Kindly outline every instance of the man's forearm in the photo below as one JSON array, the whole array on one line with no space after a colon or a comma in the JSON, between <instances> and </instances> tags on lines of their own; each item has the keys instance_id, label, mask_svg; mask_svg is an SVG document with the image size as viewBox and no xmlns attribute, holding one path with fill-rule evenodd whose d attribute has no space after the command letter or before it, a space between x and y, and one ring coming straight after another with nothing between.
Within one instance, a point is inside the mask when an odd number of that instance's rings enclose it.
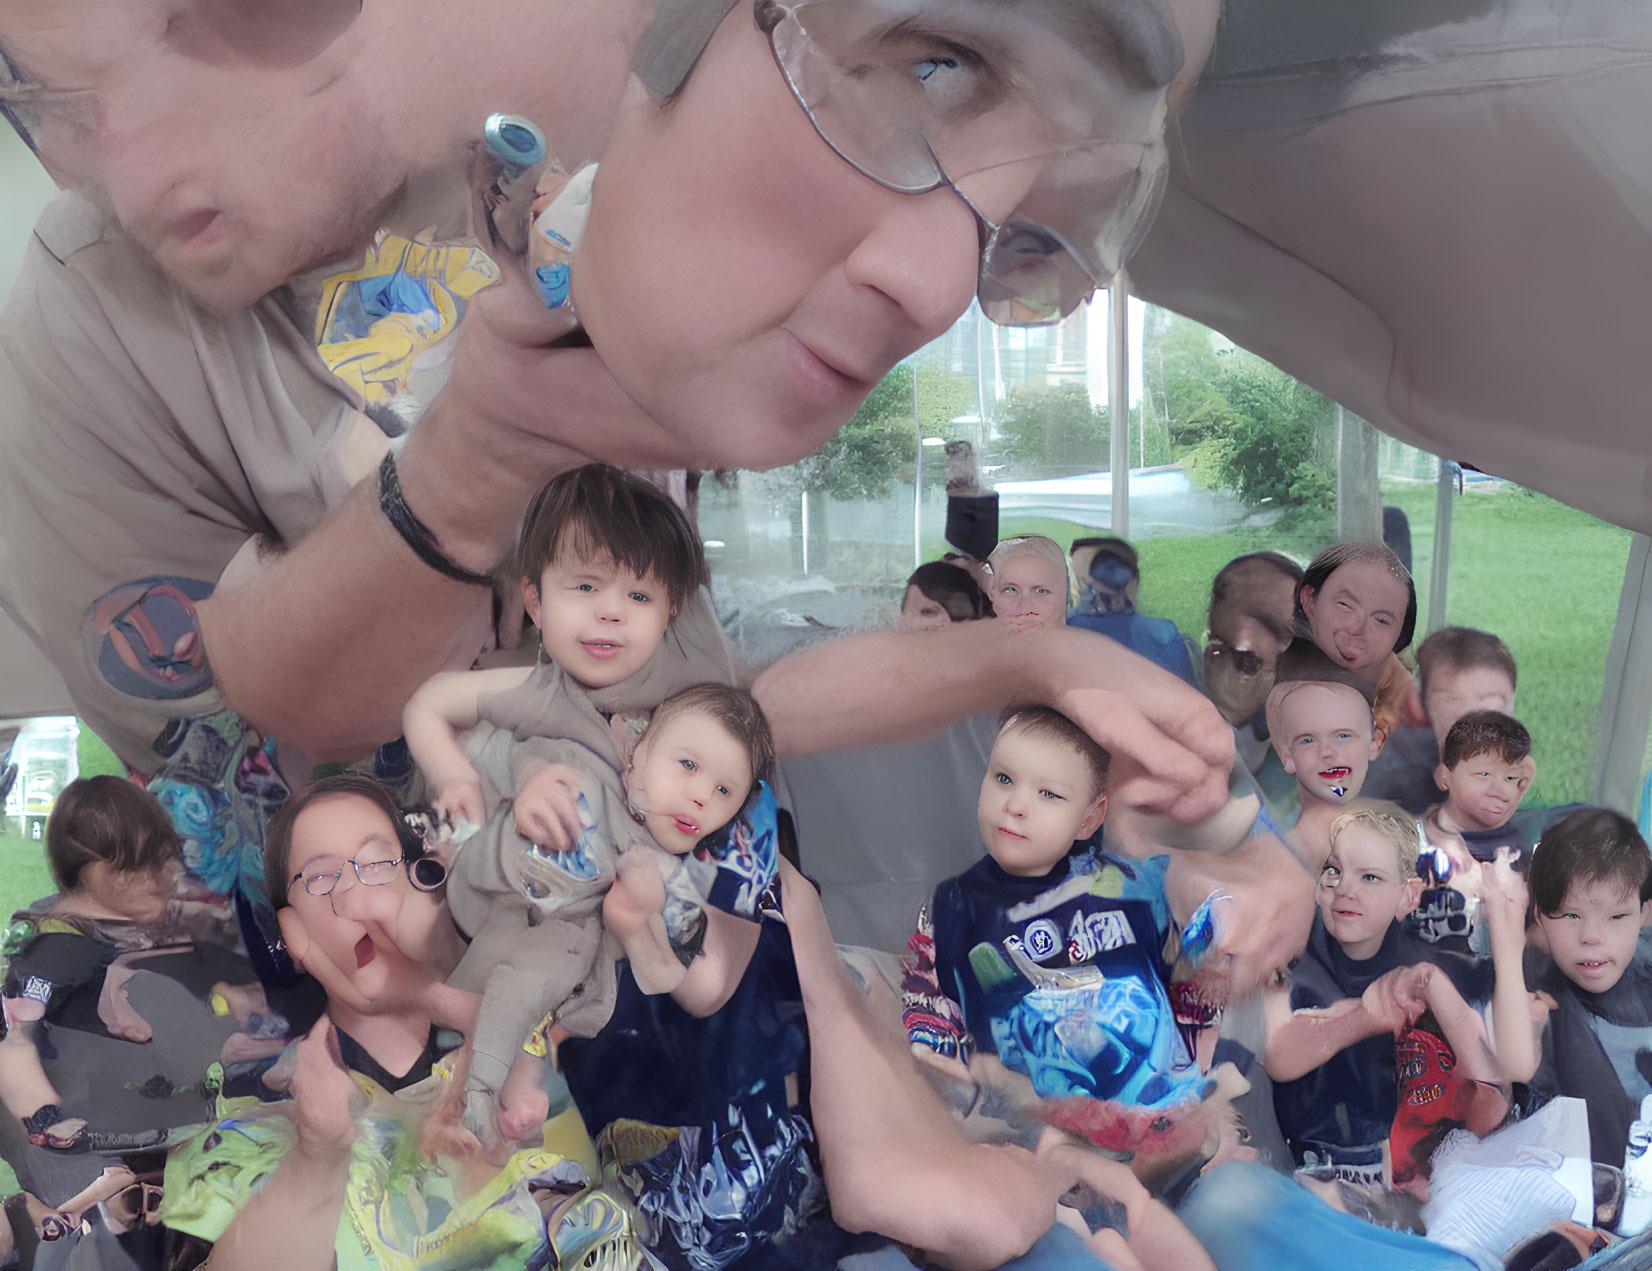
<instances>
[{"instance_id":1,"label":"man's forearm","mask_svg":"<svg viewBox=\"0 0 1652 1271\"><path fill-rule=\"evenodd\" d=\"M413 691L435 671L468 667L484 643L492 609L488 589L451 580L423 563L399 537L379 507L376 481L371 477L360 485L315 530L251 581L213 596L200 605L202 631L215 679L227 702L259 729L322 759L350 759L401 733L401 710ZM400 459L401 484L410 508L435 532L444 552L466 568L485 572L506 552L523 506L550 471L545 465L506 472L487 453L463 453L465 433L440 417L423 421Z\"/></svg>"}]
</instances>

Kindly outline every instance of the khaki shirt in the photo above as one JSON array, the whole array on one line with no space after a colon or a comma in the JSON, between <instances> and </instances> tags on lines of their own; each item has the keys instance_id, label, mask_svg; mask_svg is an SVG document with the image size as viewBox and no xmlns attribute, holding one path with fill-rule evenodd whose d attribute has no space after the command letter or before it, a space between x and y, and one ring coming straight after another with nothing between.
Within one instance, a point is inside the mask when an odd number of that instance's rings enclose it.
<instances>
[{"instance_id":1,"label":"khaki shirt","mask_svg":"<svg viewBox=\"0 0 1652 1271\"><path fill-rule=\"evenodd\" d=\"M361 411L361 398L329 372L285 290L225 318L212 315L173 287L129 240L86 200L66 193L41 215L0 326L0 605L59 669L79 713L129 766L148 774L160 765L152 743L171 720L223 709L208 670L171 656L173 643L193 619L190 601L208 593L232 558L256 533L293 543L309 531L381 457L389 440Z\"/></svg>"}]
</instances>

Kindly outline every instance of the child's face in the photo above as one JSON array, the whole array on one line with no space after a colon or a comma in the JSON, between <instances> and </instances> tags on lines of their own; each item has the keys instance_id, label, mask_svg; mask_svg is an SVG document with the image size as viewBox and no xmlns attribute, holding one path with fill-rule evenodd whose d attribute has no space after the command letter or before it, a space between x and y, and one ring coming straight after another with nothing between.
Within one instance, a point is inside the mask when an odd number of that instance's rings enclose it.
<instances>
[{"instance_id":1,"label":"child's face","mask_svg":"<svg viewBox=\"0 0 1652 1271\"><path fill-rule=\"evenodd\" d=\"M978 822L982 840L989 854L1009 874L1032 877L1047 873L1070 851L1077 840L1089 837L1102 822L1107 798L1094 795L1094 776L1082 755L1058 741L1012 729L1000 733L994 745L978 803Z\"/></svg>"},{"instance_id":2,"label":"child's face","mask_svg":"<svg viewBox=\"0 0 1652 1271\"><path fill-rule=\"evenodd\" d=\"M1457 824L1472 830L1490 830L1504 826L1518 808L1535 774L1535 763L1529 755L1511 763L1492 751L1461 759L1455 767L1448 769L1442 764L1437 767L1435 777L1437 785L1446 792L1446 803Z\"/></svg>"},{"instance_id":3,"label":"child's face","mask_svg":"<svg viewBox=\"0 0 1652 1271\"><path fill-rule=\"evenodd\" d=\"M1595 993L1605 992L1616 984L1634 957L1645 911L1634 889L1622 890L1608 882L1585 887L1574 884L1568 891L1559 912L1539 915L1538 919L1548 940L1551 956L1563 974L1582 989Z\"/></svg>"},{"instance_id":4,"label":"child's face","mask_svg":"<svg viewBox=\"0 0 1652 1271\"><path fill-rule=\"evenodd\" d=\"M1052 562L1033 552L1022 552L995 566L994 610L999 619L1019 619L1018 629L1053 627L1064 625L1066 617L1067 580Z\"/></svg>"},{"instance_id":5,"label":"child's face","mask_svg":"<svg viewBox=\"0 0 1652 1271\"><path fill-rule=\"evenodd\" d=\"M1302 603L1316 645L1339 664L1375 681L1377 671L1393 650L1408 606L1409 590L1378 560L1356 560L1343 564L1330 575L1317 593L1308 587L1302 591Z\"/></svg>"},{"instance_id":6,"label":"child's face","mask_svg":"<svg viewBox=\"0 0 1652 1271\"><path fill-rule=\"evenodd\" d=\"M930 597L916 586L909 585L904 595L897 624L899 630L905 632L941 630L951 626L953 617L944 605Z\"/></svg>"},{"instance_id":7,"label":"child's face","mask_svg":"<svg viewBox=\"0 0 1652 1271\"><path fill-rule=\"evenodd\" d=\"M1475 666L1466 668L1440 667L1431 672L1422 700L1425 712L1435 732L1438 746L1443 748L1446 735L1456 722L1469 712L1490 710L1512 715L1516 688L1505 672L1495 667Z\"/></svg>"},{"instance_id":8,"label":"child's face","mask_svg":"<svg viewBox=\"0 0 1652 1271\"><path fill-rule=\"evenodd\" d=\"M540 627L545 653L583 686L600 689L618 684L640 670L655 652L673 616L665 585L657 575L639 576L605 561L579 560L564 552L546 568L536 587L524 579L524 603L529 616Z\"/></svg>"},{"instance_id":9,"label":"child's face","mask_svg":"<svg viewBox=\"0 0 1652 1271\"><path fill-rule=\"evenodd\" d=\"M1327 930L1351 958L1361 961L1377 954L1390 923L1409 912L1417 902L1422 882L1414 876L1403 877L1395 848L1381 833L1366 825L1353 824L1345 827L1336 839L1319 881L1317 900Z\"/></svg>"},{"instance_id":10,"label":"child's face","mask_svg":"<svg viewBox=\"0 0 1652 1271\"><path fill-rule=\"evenodd\" d=\"M685 712L649 729L638 744L626 774L626 790L631 806L644 815L646 826L660 847L681 856L693 850L703 838L727 824L741 808L750 792L754 778L748 748L713 717L701 712Z\"/></svg>"},{"instance_id":11,"label":"child's face","mask_svg":"<svg viewBox=\"0 0 1652 1271\"><path fill-rule=\"evenodd\" d=\"M1370 708L1358 691L1344 684L1312 683L1290 692L1281 705L1282 762L1287 772L1295 775L1304 794L1329 803L1343 804L1359 795L1370 763L1378 750Z\"/></svg>"}]
</instances>

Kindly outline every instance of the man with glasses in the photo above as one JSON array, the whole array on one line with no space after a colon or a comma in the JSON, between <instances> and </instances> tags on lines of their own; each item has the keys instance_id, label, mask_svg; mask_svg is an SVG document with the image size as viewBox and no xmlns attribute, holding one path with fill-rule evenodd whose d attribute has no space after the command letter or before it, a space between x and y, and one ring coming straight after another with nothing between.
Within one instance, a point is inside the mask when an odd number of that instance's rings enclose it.
<instances>
[{"instance_id":1,"label":"man with glasses","mask_svg":"<svg viewBox=\"0 0 1652 1271\"><path fill-rule=\"evenodd\" d=\"M976 290L994 318L1046 322L1069 310L1122 259L1149 216L1163 175L1162 129L1172 90L1188 83L1212 31L1213 0L874 4L491 0L487 7L344 0L78 0L43 11L26 0L0 0L1 102L51 172L74 189L42 218L8 311L0 349L0 414L8 458L0 490L0 602L60 667L83 715L139 771L157 769L156 735L229 704L256 727L317 757L352 757L395 734L400 703L432 670L471 662L489 626L490 575L531 492L553 473L595 457L636 467L769 466L799 458L829 438L894 362L946 329ZM498 106L540 119L564 162L604 155L574 284L593 349L542 349L517 336L520 296L466 291L492 262L454 256L435 273L406 265L450 244L416 232L468 206L468 144ZM471 313L451 364L436 345L411 358L390 406L429 409L394 461L382 463L395 419L340 382L315 351L319 310L349 333L410 291L430 296L429 313ZM1113 726L1108 745L1140 753L1162 804L1202 787L1223 756L1186 701L1147 690L1147 710ZM764 703L800 745L819 741L819 685L800 695L795 683ZM1001 655L965 638L959 657L971 684L1005 681L980 669ZM361 257L380 224L400 231L394 269L379 256ZM880 680L904 674L904 652L887 668L865 649L856 674ZM898 717L899 693L869 719Z\"/></svg>"}]
</instances>

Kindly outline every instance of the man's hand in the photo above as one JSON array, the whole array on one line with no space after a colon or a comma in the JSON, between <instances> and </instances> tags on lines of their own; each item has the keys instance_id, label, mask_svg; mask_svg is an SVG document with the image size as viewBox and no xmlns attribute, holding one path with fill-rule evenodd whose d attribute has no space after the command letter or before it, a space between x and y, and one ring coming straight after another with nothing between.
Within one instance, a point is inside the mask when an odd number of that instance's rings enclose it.
<instances>
[{"instance_id":1,"label":"man's hand","mask_svg":"<svg viewBox=\"0 0 1652 1271\"><path fill-rule=\"evenodd\" d=\"M566 851L573 847L583 829L577 802L581 789L579 773L567 764L546 764L526 781L515 799L514 809L517 832L532 843L559 851Z\"/></svg>"},{"instance_id":2,"label":"man's hand","mask_svg":"<svg viewBox=\"0 0 1652 1271\"><path fill-rule=\"evenodd\" d=\"M1361 997L1361 1006L1373 1021L1381 1024L1384 1030L1397 1036L1413 1025L1428 1007L1428 989L1438 969L1430 964L1418 964L1392 970L1372 983Z\"/></svg>"},{"instance_id":3,"label":"man's hand","mask_svg":"<svg viewBox=\"0 0 1652 1271\"><path fill-rule=\"evenodd\" d=\"M296 1150L307 1159L316 1162L332 1162L347 1156L356 1137L356 1117L365 1099L339 1056L334 1029L329 1017L324 1016L296 1046L297 1067L290 1088L293 1101L290 1116L297 1135Z\"/></svg>"}]
</instances>

